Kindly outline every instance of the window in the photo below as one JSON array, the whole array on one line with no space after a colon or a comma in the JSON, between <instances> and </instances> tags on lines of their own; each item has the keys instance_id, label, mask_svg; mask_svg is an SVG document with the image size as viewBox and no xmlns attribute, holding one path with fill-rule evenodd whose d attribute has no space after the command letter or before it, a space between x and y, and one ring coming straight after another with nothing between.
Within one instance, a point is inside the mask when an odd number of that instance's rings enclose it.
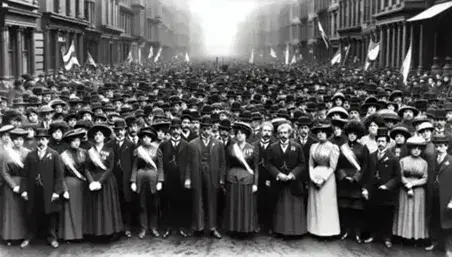
<instances>
[{"instance_id":1,"label":"window","mask_svg":"<svg viewBox=\"0 0 452 257\"><path fill-rule=\"evenodd\" d=\"M80 1L82 0L75 0L75 17L78 18L81 16L80 5Z\"/></svg>"},{"instance_id":2,"label":"window","mask_svg":"<svg viewBox=\"0 0 452 257\"><path fill-rule=\"evenodd\" d=\"M66 0L66 7L65 5L66 9L66 16L71 16L71 0Z\"/></svg>"},{"instance_id":3,"label":"window","mask_svg":"<svg viewBox=\"0 0 452 257\"><path fill-rule=\"evenodd\" d=\"M54 10L52 10L56 13L59 13L60 5L60 0L54 0L53 4L54 2Z\"/></svg>"}]
</instances>

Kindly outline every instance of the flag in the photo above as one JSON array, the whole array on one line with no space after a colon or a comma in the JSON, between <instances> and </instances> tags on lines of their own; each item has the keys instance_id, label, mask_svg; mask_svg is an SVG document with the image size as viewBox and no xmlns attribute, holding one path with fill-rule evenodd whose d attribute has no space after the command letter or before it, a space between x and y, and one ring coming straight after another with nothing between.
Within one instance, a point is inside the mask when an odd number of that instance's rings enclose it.
<instances>
[{"instance_id":1,"label":"flag","mask_svg":"<svg viewBox=\"0 0 452 257\"><path fill-rule=\"evenodd\" d=\"M344 53L345 51L344 57L342 63L343 65L348 57L350 48L351 48L351 45L347 45L349 46L344 47Z\"/></svg>"},{"instance_id":2,"label":"flag","mask_svg":"<svg viewBox=\"0 0 452 257\"><path fill-rule=\"evenodd\" d=\"M186 51L185 56L185 60L188 64L190 61L190 59L188 54Z\"/></svg>"},{"instance_id":3,"label":"flag","mask_svg":"<svg viewBox=\"0 0 452 257\"><path fill-rule=\"evenodd\" d=\"M127 57L126 61L127 63L131 63L133 60L133 58L131 50L130 50Z\"/></svg>"},{"instance_id":4,"label":"flag","mask_svg":"<svg viewBox=\"0 0 452 257\"><path fill-rule=\"evenodd\" d=\"M408 76L411 66L412 48L412 44L410 44L410 46L407 52L404 60L402 65L400 73L403 75L403 80L404 84L406 84Z\"/></svg>"},{"instance_id":5,"label":"flag","mask_svg":"<svg viewBox=\"0 0 452 257\"><path fill-rule=\"evenodd\" d=\"M297 60L296 59L296 55L294 54L292 59L290 63L291 64L296 64Z\"/></svg>"},{"instance_id":6,"label":"flag","mask_svg":"<svg viewBox=\"0 0 452 257\"><path fill-rule=\"evenodd\" d=\"M328 38L319 20L318 23L318 27L321 34L323 40L327 49L328 47L329 49Z\"/></svg>"},{"instance_id":7,"label":"flag","mask_svg":"<svg viewBox=\"0 0 452 257\"><path fill-rule=\"evenodd\" d=\"M380 42L376 43L371 40L369 43L368 52L364 66L364 70L366 70L370 67L371 61L375 61L378 56L380 47Z\"/></svg>"},{"instance_id":8,"label":"flag","mask_svg":"<svg viewBox=\"0 0 452 257\"><path fill-rule=\"evenodd\" d=\"M253 64L254 62L254 49L252 49L251 54L249 59L249 63Z\"/></svg>"},{"instance_id":9,"label":"flag","mask_svg":"<svg viewBox=\"0 0 452 257\"><path fill-rule=\"evenodd\" d=\"M153 57L153 47L151 46L149 51L148 58L149 59Z\"/></svg>"},{"instance_id":10,"label":"flag","mask_svg":"<svg viewBox=\"0 0 452 257\"><path fill-rule=\"evenodd\" d=\"M91 56L89 52L87 54L87 58L86 63L87 65L91 65L95 67L97 67L97 65L94 60L92 56Z\"/></svg>"},{"instance_id":11,"label":"flag","mask_svg":"<svg viewBox=\"0 0 452 257\"><path fill-rule=\"evenodd\" d=\"M157 54L154 59L154 62L158 62L159 59L161 55L162 51L162 47L160 47L157 53Z\"/></svg>"},{"instance_id":12,"label":"flag","mask_svg":"<svg viewBox=\"0 0 452 257\"><path fill-rule=\"evenodd\" d=\"M77 65L80 66L80 65L76 56L74 41L73 40L66 54L63 54L62 56L64 64L64 68L67 70L68 70L72 69L73 65Z\"/></svg>"},{"instance_id":13,"label":"flag","mask_svg":"<svg viewBox=\"0 0 452 257\"><path fill-rule=\"evenodd\" d=\"M335 54L333 56L331 60L331 65L333 65L337 63L340 63L341 61L341 48L339 48Z\"/></svg>"},{"instance_id":14,"label":"flag","mask_svg":"<svg viewBox=\"0 0 452 257\"><path fill-rule=\"evenodd\" d=\"M138 63L141 64L141 50L142 50L140 46L138 48Z\"/></svg>"},{"instance_id":15,"label":"flag","mask_svg":"<svg viewBox=\"0 0 452 257\"><path fill-rule=\"evenodd\" d=\"M276 52L272 49L274 48L271 48L270 51L270 56L274 58L277 58Z\"/></svg>"},{"instance_id":16,"label":"flag","mask_svg":"<svg viewBox=\"0 0 452 257\"><path fill-rule=\"evenodd\" d=\"M288 65L289 65L289 46L287 43L285 53L285 64Z\"/></svg>"}]
</instances>

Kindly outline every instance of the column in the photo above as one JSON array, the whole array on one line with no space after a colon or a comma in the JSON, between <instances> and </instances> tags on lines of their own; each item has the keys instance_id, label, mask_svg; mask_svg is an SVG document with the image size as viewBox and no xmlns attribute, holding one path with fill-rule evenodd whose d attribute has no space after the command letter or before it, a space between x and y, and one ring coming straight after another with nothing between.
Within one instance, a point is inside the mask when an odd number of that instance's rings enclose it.
<instances>
[{"instance_id":1,"label":"column","mask_svg":"<svg viewBox=\"0 0 452 257\"><path fill-rule=\"evenodd\" d=\"M1 53L0 54L0 78L5 78L9 77L10 71L10 66L8 54L9 36L9 26L3 26L0 30L1 31L0 40Z\"/></svg>"},{"instance_id":2,"label":"column","mask_svg":"<svg viewBox=\"0 0 452 257\"><path fill-rule=\"evenodd\" d=\"M385 35L383 27L379 27L380 39L380 51L379 55L378 62L380 68L384 67L385 52L386 50Z\"/></svg>"},{"instance_id":3,"label":"column","mask_svg":"<svg viewBox=\"0 0 452 257\"><path fill-rule=\"evenodd\" d=\"M402 25L401 23L397 23L397 52L396 59L395 64L396 62L396 67L400 67L401 63L401 61L400 63L401 57L402 45L401 36L402 38Z\"/></svg>"},{"instance_id":4,"label":"column","mask_svg":"<svg viewBox=\"0 0 452 257\"><path fill-rule=\"evenodd\" d=\"M84 60L86 53L84 51L84 34L83 32L78 34L78 46L79 44L78 52L80 53L79 56L79 61L80 65L82 65L84 64Z\"/></svg>"},{"instance_id":5,"label":"column","mask_svg":"<svg viewBox=\"0 0 452 257\"><path fill-rule=\"evenodd\" d=\"M387 25L386 28L386 51L385 66L388 67L390 66L391 62L391 29L389 25Z\"/></svg>"},{"instance_id":6,"label":"column","mask_svg":"<svg viewBox=\"0 0 452 257\"><path fill-rule=\"evenodd\" d=\"M34 76L36 72L35 65L35 29L33 28L29 30L30 36L30 49L28 54L29 62L29 69L30 67L29 74L33 76Z\"/></svg>"},{"instance_id":7,"label":"column","mask_svg":"<svg viewBox=\"0 0 452 257\"><path fill-rule=\"evenodd\" d=\"M414 44L415 43L414 40L414 23L412 23L414 22L410 23L410 45L412 48L412 55L414 58L412 59L411 66L413 67L414 65L417 51L414 50L416 50ZM405 52L406 53L407 49Z\"/></svg>"},{"instance_id":8,"label":"column","mask_svg":"<svg viewBox=\"0 0 452 257\"><path fill-rule=\"evenodd\" d=\"M14 50L15 55L14 57L16 61L16 70L13 72L15 73L14 76L17 77L22 73L22 65L23 67L22 55L23 33L23 27L18 27L15 32L17 41L16 39L15 52Z\"/></svg>"},{"instance_id":9,"label":"column","mask_svg":"<svg viewBox=\"0 0 452 257\"><path fill-rule=\"evenodd\" d=\"M402 45L400 59L400 65L401 65L405 56L406 52L407 30L407 25L405 21L404 21L402 25Z\"/></svg>"},{"instance_id":10,"label":"column","mask_svg":"<svg viewBox=\"0 0 452 257\"><path fill-rule=\"evenodd\" d=\"M54 55L55 60L54 72L55 76L58 72L58 70L62 61L61 58L60 49L59 51L60 46L58 40L59 35L60 37L61 31L57 29L54 37L55 43Z\"/></svg>"},{"instance_id":11,"label":"column","mask_svg":"<svg viewBox=\"0 0 452 257\"><path fill-rule=\"evenodd\" d=\"M396 42L397 34L396 36L397 31L397 27L396 29L397 24L393 24L391 27L391 37L392 43L391 60L391 67L395 67L396 49Z\"/></svg>"},{"instance_id":12,"label":"column","mask_svg":"<svg viewBox=\"0 0 452 257\"><path fill-rule=\"evenodd\" d=\"M423 67L423 44L424 38L423 34L424 34L423 30L423 26L421 22L419 25L419 58L419 63L418 70L421 71L422 71Z\"/></svg>"},{"instance_id":13,"label":"column","mask_svg":"<svg viewBox=\"0 0 452 257\"><path fill-rule=\"evenodd\" d=\"M49 53L50 45L50 31L48 27L45 27L43 30L44 44L44 72L47 74L49 71L51 67L50 66L50 51Z\"/></svg>"}]
</instances>

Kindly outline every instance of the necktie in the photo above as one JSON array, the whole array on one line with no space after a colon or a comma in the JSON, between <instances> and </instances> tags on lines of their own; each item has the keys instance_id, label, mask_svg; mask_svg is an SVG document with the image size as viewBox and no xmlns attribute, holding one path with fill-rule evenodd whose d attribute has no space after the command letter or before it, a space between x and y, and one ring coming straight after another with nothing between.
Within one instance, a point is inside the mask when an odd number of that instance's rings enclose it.
<instances>
[{"instance_id":1,"label":"necktie","mask_svg":"<svg viewBox=\"0 0 452 257\"><path fill-rule=\"evenodd\" d=\"M378 160L381 160L382 156L383 158L384 152L379 151L378 154Z\"/></svg>"},{"instance_id":2,"label":"necktie","mask_svg":"<svg viewBox=\"0 0 452 257\"><path fill-rule=\"evenodd\" d=\"M38 155L40 160L42 160L45 154L45 150L38 150Z\"/></svg>"},{"instance_id":3,"label":"necktie","mask_svg":"<svg viewBox=\"0 0 452 257\"><path fill-rule=\"evenodd\" d=\"M442 155L438 155L437 160L438 164L441 164L442 160L443 162L444 156Z\"/></svg>"}]
</instances>

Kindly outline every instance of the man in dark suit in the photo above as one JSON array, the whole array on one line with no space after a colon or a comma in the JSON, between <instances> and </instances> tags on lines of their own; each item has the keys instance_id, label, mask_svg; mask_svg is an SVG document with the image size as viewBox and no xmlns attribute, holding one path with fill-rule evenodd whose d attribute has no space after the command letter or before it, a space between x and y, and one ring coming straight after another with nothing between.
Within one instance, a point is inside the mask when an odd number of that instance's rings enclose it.
<instances>
[{"instance_id":1,"label":"man in dark suit","mask_svg":"<svg viewBox=\"0 0 452 257\"><path fill-rule=\"evenodd\" d=\"M378 149L370 155L369 174L370 178L364 181L368 181L363 187L362 194L364 198L369 200L367 209L370 227L371 236L363 242L368 243L372 242L376 236L380 236L384 241L385 246L388 248L392 247L391 237L394 212L397 203L398 189L400 185L401 177L401 170L399 160L387 147L390 140L387 128L379 128L376 137Z\"/></svg>"},{"instance_id":2,"label":"man in dark suit","mask_svg":"<svg viewBox=\"0 0 452 257\"><path fill-rule=\"evenodd\" d=\"M270 122L266 122L261 125L261 130L260 139L254 143L254 149L257 149L258 167L259 171L258 182L258 214L259 224L261 228L272 234L273 205L274 201L272 192L271 191L271 184L275 181L267 169L268 155L267 148L275 142L272 136L274 130L273 126Z\"/></svg>"},{"instance_id":3,"label":"man in dark suit","mask_svg":"<svg viewBox=\"0 0 452 257\"><path fill-rule=\"evenodd\" d=\"M187 142L189 142L198 137L199 136L190 129L192 118L190 114L183 114L181 117L182 123L182 127L181 125L182 130L181 137Z\"/></svg>"},{"instance_id":4,"label":"man in dark suit","mask_svg":"<svg viewBox=\"0 0 452 257\"><path fill-rule=\"evenodd\" d=\"M299 135L296 141L298 143L303 147L304 156L306 161L306 168L308 168L309 163L308 163L310 151L312 144L316 143L317 139L311 135L310 130L312 123L311 119L307 116L301 116L296 122L298 129L298 135Z\"/></svg>"},{"instance_id":5,"label":"man in dark suit","mask_svg":"<svg viewBox=\"0 0 452 257\"><path fill-rule=\"evenodd\" d=\"M289 138L293 131L291 125L287 123L282 123L277 129L279 141L272 144L267 150L268 159L267 168L270 173L276 180L272 186L275 199L274 212L274 217L273 232L286 236L301 235L307 233L306 220L306 215L304 195L305 193L303 183L306 182L309 176L306 168L305 159L302 146L295 142L290 140Z\"/></svg>"},{"instance_id":6,"label":"man in dark suit","mask_svg":"<svg viewBox=\"0 0 452 257\"><path fill-rule=\"evenodd\" d=\"M26 239L21 243L21 248L27 247L32 239L34 239L41 225L47 230L47 238L50 245L55 248L59 246L55 233L57 212L61 211L61 202L58 201L61 194L65 199L69 199L69 194L65 183L62 163L59 154L48 147L49 139L50 135L46 129L38 128L35 137L38 143L38 147L29 153L24 161L25 177L20 186L21 195L27 202L27 210L28 232Z\"/></svg>"},{"instance_id":7,"label":"man in dark suit","mask_svg":"<svg viewBox=\"0 0 452 257\"><path fill-rule=\"evenodd\" d=\"M113 173L115 176L118 186L120 202L123 220L125 227L125 233L126 237L130 238L131 234L133 203L133 195L130 186L130 180L132 169L134 155L135 145L130 139L126 137L126 133L127 125L125 120L119 118L114 121L114 125L113 129L117 138L108 141L107 145L113 149L114 153L114 164Z\"/></svg>"},{"instance_id":8,"label":"man in dark suit","mask_svg":"<svg viewBox=\"0 0 452 257\"><path fill-rule=\"evenodd\" d=\"M226 155L229 148L235 141L235 139L231 136L232 124L230 119L228 118L221 120L219 123L219 131L221 143L223 144L225 151ZM217 206L218 214L218 220L223 220L224 210L226 203L225 193L223 190L219 190L218 193L218 208ZM226 158L226 170L228 170L230 166L229 164L229 160L230 159Z\"/></svg>"},{"instance_id":9,"label":"man in dark suit","mask_svg":"<svg viewBox=\"0 0 452 257\"><path fill-rule=\"evenodd\" d=\"M201 118L200 127L201 136L189 142L189 155L187 168L191 178L186 185L193 189L193 227L197 235L205 229L204 219L207 212L208 222L207 226L210 230L211 236L218 239L222 237L217 228L217 197L218 191L224 187L224 180L226 169L225 153L223 144L218 140L211 137L212 123L210 116L205 116Z\"/></svg>"},{"instance_id":10,"label":"man in dark suit","mask_svg":"<svg viewBox=\"0 0 452 257\"><path fill-rule=\"evenodd\" d=\"M185 140L181 140L181 120L178 118L174 118L171 122L170 127L171 139L162 142L159 146L160 150L162 153L162 164L158 168L163 168L164 180L162 203L162 210L163 224L166 228L166 232L162 235L164 239L171 235L173 229L177 229L177 233L183 237L187 237L187 233L183 230L189 227L191 219L191 202L190 191L187 190L190 178L186 168L187 167L189 146Z\"/></svg>"}]
</instances>

